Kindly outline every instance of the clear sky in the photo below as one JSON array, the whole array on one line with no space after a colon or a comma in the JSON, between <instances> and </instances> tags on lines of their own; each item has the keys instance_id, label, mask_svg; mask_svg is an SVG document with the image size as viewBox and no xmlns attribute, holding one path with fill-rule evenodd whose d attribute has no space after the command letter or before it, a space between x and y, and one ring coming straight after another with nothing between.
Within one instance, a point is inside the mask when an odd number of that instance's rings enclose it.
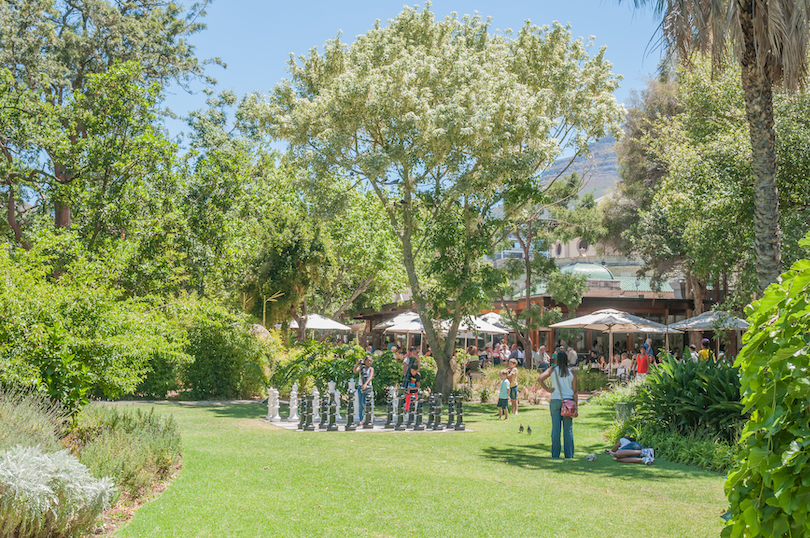
<instances>
[{"instance_id":1,"label":"clear sky","mask_svg":"<svg viewBox=\"0 0 810 538\"><path fill-rule=\"evenodd\" d=\"M352 42L355 37L369 30L376 19L386 21L396 16L406 3L401 0L214 0L204 21L209 28L191 38L199 58L221 57L228 67L210 66L207 72L219 81L216 89L232 89L240 96L254 91L267 92L287 74L286 67L290 53L303 54L313 47L320 47L341 30L343 42ZM519 29L528 18L533 24L570 23L574 37L594 37L594 47L607 46L606 58L614 64L614 72L625 76L617 95L619 102L625 102L631 89L642 89L659 62L661 50L649 44L657 41L658 21L649 10L634 10L630 1L604 0L433 0L432 10L438 18L455 11L460 15L477 12L484 17L492 17L492 29ZM179 115L204 106L205 96L199 91L191 95L175 87L170 90L166 104ZM168 127L173 137L183 130L185 123L170 120Z\"/></svg>"}]
</instances>

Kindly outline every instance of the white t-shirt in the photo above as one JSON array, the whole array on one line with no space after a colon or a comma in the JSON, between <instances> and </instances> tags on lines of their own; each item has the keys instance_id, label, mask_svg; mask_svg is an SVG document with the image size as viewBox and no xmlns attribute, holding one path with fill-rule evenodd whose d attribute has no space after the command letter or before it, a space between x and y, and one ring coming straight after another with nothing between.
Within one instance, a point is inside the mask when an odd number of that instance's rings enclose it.
<instances>
[{"instance_id":1,"label":"white t-shirt","mask_svg":"<svg viewBox=\"0 0 810 538\"><path fill-rule=\"evenodd\" d=\"M574 394L572 385L573 381L573 372L569 370L568 375L564 377L560 375L557 367L554 367L551 374L548 379L550 379L552 385L556 390L550 394L550 399L573 399ZM557 386L558 382L560 386Z\"/></svg>"},{"instance_id":2,"label":"white t-shirt","mask_svg":"<svg viewBox=\"0 0 810 538\"><path fill-rule=\"evenodd\" d=\"M576 365L578 357L577 353L573 348L568 350L567 355L568 353L568 361L570 366Z\"/></svg>"}]
</instances>

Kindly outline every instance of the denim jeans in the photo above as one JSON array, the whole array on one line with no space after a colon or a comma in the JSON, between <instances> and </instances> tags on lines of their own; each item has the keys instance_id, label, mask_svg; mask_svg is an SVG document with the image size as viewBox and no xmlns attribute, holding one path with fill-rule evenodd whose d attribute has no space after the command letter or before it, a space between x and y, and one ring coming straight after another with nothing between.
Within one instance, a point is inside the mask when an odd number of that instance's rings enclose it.
<instances>
[{"instance_id":1,"label":"denim jeans","mask_svg":"<svg viewBox=\"0 0 810 538\"><path fill-rule=\"evenodd\" d=\"M552 458L559 458L561 450L561 427L563 436L564 452L565 458L573 458L574 452L573 423L572 417L561 417L562 401L558 399L550 399L550 409L552 424Z\"/></svg>"},{"instance_id":2,"label":"denim jeans","mask_svg":"<svg viewBox=\"0 0 810 538\"><path fill-rule=\"evenodd\" d=\"M357 389L359 400L359 404L358 409L356 414L359 418L359 422L364 420L365 412L364 414L366 404L367 394L362 392L360 389Z\"/></svg>"}]
</instances>

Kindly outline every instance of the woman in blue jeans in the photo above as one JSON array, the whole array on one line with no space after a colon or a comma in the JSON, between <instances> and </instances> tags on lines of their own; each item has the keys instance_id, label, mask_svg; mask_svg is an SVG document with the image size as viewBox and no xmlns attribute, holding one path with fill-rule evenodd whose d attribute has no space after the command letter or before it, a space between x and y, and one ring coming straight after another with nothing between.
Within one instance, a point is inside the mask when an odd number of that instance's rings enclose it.
<instances>
[{"instance_id":1,"label":"woman in blue jeans","mask_svg":"<svg viewBox=\"0 0 810 538\"><path fill-rule=\"evenodd\" d=\"M555 355L555 366L546 370L539 376L538 381L542 389L550 393L550 408L552 424L552 458L559 458L561 450L561 428L565 458L573 458L574 452L573 425L572 417L562 417L561 412L563 400L571 400L578 404L578 397L576 387L576 372L568 366L568 357L565 351L560 350ZM545 384L545 380L550 378L552 385L551 389Z\"/></svg>"}]
</instances>

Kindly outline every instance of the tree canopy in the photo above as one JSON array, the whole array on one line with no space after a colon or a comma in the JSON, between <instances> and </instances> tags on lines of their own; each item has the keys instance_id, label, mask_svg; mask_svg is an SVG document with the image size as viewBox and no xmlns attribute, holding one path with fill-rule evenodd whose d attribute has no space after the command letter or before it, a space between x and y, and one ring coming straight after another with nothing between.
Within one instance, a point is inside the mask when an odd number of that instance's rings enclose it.
<instances>
[{"instance_id":1,"label":"tree canopy","mask_svg":"<svg viewBox=\"0 0 810 538\"><path fill-rule=\"evenodd\" d=\"M492 34L488 22L477 16L437 20L429 9L406 9L384 26L379 22L349 46L337 38L326 43L322 53L315 49L289 62L291 80L278 85L269 97L254 96L256 123L274 137L289 140L291 151L319 174L357 175L375 192L401 245L408 281L438 365L436 387L445 393L449 386L449 359L459 321L483 300L491 272L482 261L503 224L493 210L501 205L508 211L542 195L548 187L541 172L566 150L587 154L587 142L617 131L622 112L612 93L619 83L601 49L591 58L585 42L573 40L569 29L558 24L545 28L527 24L515 33ZM444 307L453 321L445 345L432 327L429 306ZM427 262L427 275L419 274L418 261L425 248L436 256Z\"/></svg>"}]
</instances>

